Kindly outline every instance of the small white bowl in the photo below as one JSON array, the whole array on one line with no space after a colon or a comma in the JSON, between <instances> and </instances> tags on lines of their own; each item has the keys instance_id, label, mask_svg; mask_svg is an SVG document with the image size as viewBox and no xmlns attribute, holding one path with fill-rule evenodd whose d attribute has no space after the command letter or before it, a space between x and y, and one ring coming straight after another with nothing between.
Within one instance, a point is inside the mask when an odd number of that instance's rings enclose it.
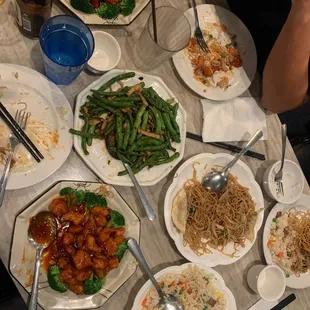
<instances>
[{"instance_id":1,"label":"small white bowl","mask_svg":"<svg viewBox=\"0 0 310 310\"><path fill-rule=\"evenodd\" d=\"M113 36L108 33L101 31L92 31L95 42L95 48L94 52L92 56L88 62L88 69L94 73L98 74L99 73L103 73L112 69L116 67L120 60L121 56L121 49L119 44Z\"/></svg>"},{"instance_id":2,"label":"small white bowl","mask_svg":"<svg viewBox=\"0 0 310 310\"><path fill-rule=\"evenodd\" d=\"M274 179L276 174L280 168L281 162L279 161L269 167L265 172L263 178L263 185L266 192L271 198L281 203L286 204L291 204L295 202L301 195L303 191L304 185L304 178L303 173L301 169L297 164L290 160L285 160L283 170L283 177L282 179L284 191L284 197L279 193L277 185Z\"/></svg>"}]
</instances>

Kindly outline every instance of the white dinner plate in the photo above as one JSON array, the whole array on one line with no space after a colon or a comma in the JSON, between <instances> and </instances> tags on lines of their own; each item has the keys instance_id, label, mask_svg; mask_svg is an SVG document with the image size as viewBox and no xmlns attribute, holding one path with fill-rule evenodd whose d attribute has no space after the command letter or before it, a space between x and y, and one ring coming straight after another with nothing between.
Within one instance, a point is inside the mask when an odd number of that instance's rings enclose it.
<instances>
[{"instance_id":1,"label":"white dinner plate","mask_svg":"<svg viewBox=\"0 0 310 310\"><path fill-rule=\"evenodd\" d=\"M267 246L267 243L269 239L270 229L271 224L273 219L279 211L283 212L287 211L293 207L295 207L299 210L308 211L310 210L310 196L302 194L298 200L294 204L288 205L277 203L273 209L270 212L265 223L263 235L263 247L265 259L268 264L276 264L272 260L271 256L270 251ZM286 285L291 288L298 289L302 289L310 287L310 273L308 272L302 274L298 277L294 275L290 275L290 277L286 278Z\"/></svg>"},{"instance_id":2,"label":"white dinner plate","mask_svg":"<svg viewBox=\"0 0 310 310\"><path fill-rule=\"evenodd\" d=\"M234 297L232 293L226 285L221 275L214 270L205 266L201 264L194 264L188 263L180 266L172 266L164 269L159 272L155 275L156 280L161 280L159 279L167 274L180 274L191 265L195 265L200 268L206 271L206 273L213 274L214 276L214 285L219 291L223 292L226 298L227 303L226 310L237 310L236 302ZM148 292L152 288L152 284L149 279L143 286L138 293L134 301L134 306L133 304L132 310L141 310L141 304Z\"/></svg>"},{"instance_id":3,"label":"white dinner plate","mask_svg":"<svg viewBox=\"0 0 310 310\"><path fill-rule=\"evenodd\" d=\"M76 16L80 18L83 22L89 25L129 25L142 11L147 5L150 1L151 0L136 0L136 6L134 10L130 15L126 16L122 15L123 14L117 15L119 16L114 19L104 19L102 18L96 14L87 14L73 8L70 3L70 0L58 0Z\"/></svg>"},{"instance_id":4,"label":"white dinner plate","mask_svg":"<svg viewBox=\"0 0 310 310\"><path fill-rule=\"evenodd\" d=\"M209 267L214 267L218 265L228 265L234 263L243 257L252 247L256 239L258 230L259 230L262 224L264 215L264 210L261 210L258 215L254 230L254 239L253 243L248 240L245 243L245 247L239 247L235 257L232 258L224 254L217 250L212 249L212 253L201 255L203 256L198 256L192 251L188 245L184 248L183 243L183 234L179 233L172 222L171 215L173 200L179 191L182 189L185 182L193 177L193 166L194 164L197 171L197 179L200 180L215 166L224 166L230 162L234 157L232 155L219 153L219 154L202 153L191 158L181 165L174 175L173 182L166 193L164 205L164 212L165 222L169 235L174 241L179 251L185 258L194 263L198 263L203 264ZM262 192L251 171L248 166L239 160L230 171L232 175L238 177L238 182L242 185L248 188L251 196L256 205L254 209L259 210L264 207L264 202ZM231 253L234 251L233 244L229 243L224 249L226 253Z\"/></svg>"},{"instance_id":5,"label":"white dinner plate","mask_svg":"<svg viewBox=\"0 0 310 310\"><path fill-rule=\"evenodd\" d=\"M105 182L109 184L124 186L133 186L129 176L118 176L118 172L122 171L125 169L121 161L115 159L108 154L104 140L95 140L92 146L88 147L89 155L85 155L81 146L81 138L78 136L74 136L74 147L86 164ZM79 116L80 107L87 101L86 97L92 94L90 89L97 89L103 84L112 78L120 74L127 72L135 72L136 76L132 78L122 81L124 86L132 86L142 81L138 78L142 78L147 87L152 87L163 99L176 98L161 78L134 71L114 69L107 73L91 84L86 88L77 96L74 120L74 129L81 130L84 122ZM169 174L174 167L182 160L184 154L186 134L186 113L180 102L177 118L177 122L180 128L181 143L172 143L173 146L180 155L177 159L170 163L152 167L150 170L146 168L139 172L136 176L141 186L151 186L156 184ZM117 82L112 88L115 90L120 87Z\"/></svg>"},{"instance_id":6,"label":"white dinner plate","mask_svg":"<svg viewBox=\"0 0 310 310\"><path fill-rule=\"evenodd\" d=\"M15 219L9 262L9 269L11 274L29 294L31 291L31 286L35 256L35 250L29 243L27 239L27 232L29 224L29 219L41 211L48 210L48 205L59 193L60 189L67 187L86 189L89 191L95 191L103 184L94 182L68 181L59 181L49 188L18 213ZM55 291L49 287L47 280L46 272L42 270L39 280L38 304L45 310L56 309L92 309L100 307L134 274L137 266L134 259L128 250L122 259L118 268L111 271L106 278L106 283L98 293L90 296L86 295L77 295L68 290L66 293L60 293ZM108 207L120 212L124 216L126 223L125 230L125 238L131 237L136 239L139 244L140 237L140 220L128 205L113 187L109 186L109 190L111 194L107 198Z\"/></svg>"},{"instance_id":7,"label":"white dinner plate","mask_svg":"<svg viewBox=\"0 0 310 310\"><path fill-rule=\"evenodd\" d=\"M67 158L72 148L73 141L72 136L69 132L69 128L73 126L73 116L71 107L68 101L62 92L54 83L49 81L45 76L29 68L13 64L0 64L0 100L11 114L14 118L15 111L27 107L26 111L31 113L26 132L29 137L45 157L40 163L37 163L23 145L19 145L17 149L15 159L18 159L10 172L7 187L8 190L18 189L34 185L42 181L58 170ZM8 138L11 131L0 118L0 147L6 147L9 142ZM0 175L4 169L0 162Z\"/></svg>"},{"instance_id":8,"label":"white dinner plate","mask_svg":"<svg viewBox=\"0 0 310 310\"><path fill-rule=\"evenodd\" d=\"M232 74L228 75L228 74L217 73L218 79L222 76L228 76L230 86L225 90L218 87L207 87L194 78L194 72L191 64L184 50L179 52L173 56L174 65L183 81L196 93L205 98L218 101L228 100L237 97L247 90L255 76L257 64L257 57L255 45L252 36L246 27L239 18L230 11L221 7L209 4L197 5L200 27L203 31L207 23L211 23L224 24L232 35L236 35L235 41L237 42L243 64L241 68L232 68ZM192 31L192 36L194 36L195 24L193 9L191 8L184 13L190 23ZM224 45L232 41L228 37L222 39Z\"/></svg>"}]
</instances>

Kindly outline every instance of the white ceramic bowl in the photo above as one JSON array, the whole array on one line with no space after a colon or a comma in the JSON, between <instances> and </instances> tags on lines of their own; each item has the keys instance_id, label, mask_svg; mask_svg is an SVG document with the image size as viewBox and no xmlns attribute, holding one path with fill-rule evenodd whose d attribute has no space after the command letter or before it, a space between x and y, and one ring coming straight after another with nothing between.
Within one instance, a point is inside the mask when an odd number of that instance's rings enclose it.
<instances>
[{"instance_id":1,"label":"white ceramic bowl","mask_svg":"<svg viewBox=\"0 0 310 310\"><path fill-rule=\"evenodd\" d=\"M113 36L108 33L101 31L92 31L95 42L95 48L94 52L92 56L88 62L88 69L95 73L103 73L112 69L116 67L120 60L121 56L121 49L119 44Z\"/></svg>"},{"instance_id":2,"label":"white ceramic bowl","mask_svg":"<svg viewBox=\"0 0 310 310\"><path fill-rule=\"evenodd\" d=\"M267 168L264 174L263 181L263 185L266 192L271 198L281 203L286 204L291 204L295 202L301 195L303 191L304 185L304 178L303 173L301 169L297 164L290 160L285 160L283 170L283 179L282 179L284 190L284 197L278 191L276 182L274 181L276 173L279 171L281 162L279 161Z\"/></svg>"}]
</instances>

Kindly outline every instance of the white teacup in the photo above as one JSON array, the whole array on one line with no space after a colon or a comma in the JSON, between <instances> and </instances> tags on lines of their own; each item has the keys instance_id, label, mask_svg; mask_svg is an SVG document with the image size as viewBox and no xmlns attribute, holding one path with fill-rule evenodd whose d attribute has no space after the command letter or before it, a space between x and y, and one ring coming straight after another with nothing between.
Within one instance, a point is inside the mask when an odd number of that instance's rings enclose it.
<instances>
[{"instance_id":1,"label":"white teacup","mask_svg":"<svg viewBox=\"0 0 310 310\"><path fill-rule=\"evenodd\" d=\"M261 298L267 301L275 301L280 299L283 294L285 290L286 284L286 279L284 273L278 266L274 265L264 266L266 265L255 265L249 269L247 276L247 280L248 284L253 291L260 295Z\"/></svg>"}]
</instances>

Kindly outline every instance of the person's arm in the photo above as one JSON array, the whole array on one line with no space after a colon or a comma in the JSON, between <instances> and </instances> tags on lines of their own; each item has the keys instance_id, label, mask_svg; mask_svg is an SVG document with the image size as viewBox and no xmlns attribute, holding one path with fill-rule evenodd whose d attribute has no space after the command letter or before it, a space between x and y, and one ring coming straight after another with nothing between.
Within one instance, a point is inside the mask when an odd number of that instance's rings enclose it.
<instances>
[{"instance_id":1,"label":"person's arm","mask_svg":"<svg viewBox=\"0 0 310 310\"><path fill-rule=\"evenodd\" d=\"M307 92L308 87L310 47L310 0L292 0L292 7L287 20L281 32L274 45L266 63L263 74L263 84L262 105L268 110L274 113L278 113L293 109L299 106L302 102Z\"/></svg>"}]
</instances>

